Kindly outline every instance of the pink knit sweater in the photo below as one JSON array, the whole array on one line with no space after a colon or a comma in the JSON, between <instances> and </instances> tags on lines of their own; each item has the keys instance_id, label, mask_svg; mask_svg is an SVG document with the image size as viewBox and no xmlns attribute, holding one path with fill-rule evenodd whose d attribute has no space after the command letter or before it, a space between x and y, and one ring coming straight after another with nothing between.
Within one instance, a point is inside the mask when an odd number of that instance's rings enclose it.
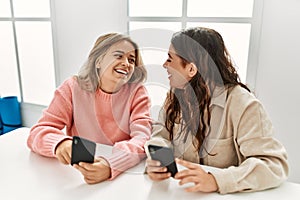
<instances>
[{"instance_id":1,"label":"pink knit sweater","mask_svg":"<svg viewBox=\"0 0 300 200\"><path fill-rule=\"evenodd\" d=\"M83 137L99 143L113 146L113 152L111 156L104 158L109 162L111 169L111 179L114 179L117 175L140 162L145 156L144 149L145 142L150 138L151 132L150 105L150 100L146 90L141 84L126 84L116 93L112 94L108 94L98 89L95 93L88 92L80 88L76 79L73 77L66 80L55 92L54 98L48 108L44 110L43 115L40 119L37 124L32 127L27 142L28 147L33 151L41 155L48 157L54 157L55 149L58 143L67 138L70 138L75 135ZM66 128L66 134L61 130Z\"/></svg>"}]
</instances>

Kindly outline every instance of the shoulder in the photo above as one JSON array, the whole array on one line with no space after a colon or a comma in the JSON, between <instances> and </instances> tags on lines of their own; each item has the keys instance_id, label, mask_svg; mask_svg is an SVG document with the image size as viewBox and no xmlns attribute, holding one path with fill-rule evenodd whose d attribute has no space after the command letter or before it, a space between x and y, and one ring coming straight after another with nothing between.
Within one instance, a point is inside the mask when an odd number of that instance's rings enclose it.
<instances>
[{"instance_id":1,"label":"shoulder","mask_svg":"<svg viewBox=\"0 0 300 200\"><path fill-rule=\"evenodd\" d=\"M240 116L247 111L249 112L249 110L257 111L263 109L262 103L250 92L240 86L234 86L236 87L232 88L228 96L226 103L225 109L230 113L233 115L237 115L235 116L238 117Z\"/></svg>"},{"instance_id":2,"label":"shoulder","mask_svg":"<svg viewBox=\"0 0 300 200\"><path fill-rule=\"evenodd\" d=\"M145 88L145 86L141 83L129 83L123 86L129 90L133 90L131 91L136 90L137 90Z\"/></svg>"},{"instance_id":3,"label":"shoulder","mask_svg":"<svg viewBox=\"0 0 300 200\"><path fill-rule=\"evenodd\" d=\"M264 121L269 118L266 110L261 102L250 92L240 86L235 86L229 95L227 101L225 109L226 109L228 114L232 119L236 119L239 122L242 117L247 120L248 120L256 118L257 119L264 119Z\"/></svg>"},{"instance_id":4,"label":"shoulder","mask_svg":"<svg viewBox=\"0 0 300 200\"><path fill-rule=\"evenodd\" d=\"M234 86L231 90L229 95L228 96L228 101L235 104L240 105L248 105L252 103L258 103L259 101L254 95L254 94L248 91L244 88L238 85L239 86Z\"/></svg>"},{"instance_id":5,"label":"shoulder","mask_svg":"<svg viewBox=\"0 0 300 200\"><path fill-rule=\"evenodd\" d=\"M76 76L72 76L63 81L61 85L56 89L56 93L60 93L63 96L72 96L72 94L74 90L74 88L75 88L79 87L78 80L77 82L77 78Z\"/></svg>"},{"instance_id":6,"label":"shoulder","mask_svg":"<svg viewBox=\"0 0 300 200\"><path fill-rule=\"evenodd\" d=\"M77 85L78 85L77 77L76 76L72 76L68 78L62 82L62 84L57 88L64 89L68 88L72 88Z\"/></svg>"},{"instance_id":7,"label":"shoulder","mask_svg":"<svg viewBox=\"0 0 300 200\"><path fill-rule=\"evenodd\" d=\"M149 103L150 105L151 100L146 88L143 84L139 83L131 83L124 85L124 87L122 92L120 95L121 95L123 99L127 99L132 104L140 103L142 102ZM118 97L122 98L120 96Z\"/></svg>"},{"instance_id":8,"label":"shoulder","mask_svg":"<svg viewBox=\"0 0 300 200\"><path fill-rule=\"evenodd\" d=\"M145 86L141 83L129 83L124 86L124 92L125 90L127 94L136 95L148 95L148 92Z\"/></svg>"}]
</instances>

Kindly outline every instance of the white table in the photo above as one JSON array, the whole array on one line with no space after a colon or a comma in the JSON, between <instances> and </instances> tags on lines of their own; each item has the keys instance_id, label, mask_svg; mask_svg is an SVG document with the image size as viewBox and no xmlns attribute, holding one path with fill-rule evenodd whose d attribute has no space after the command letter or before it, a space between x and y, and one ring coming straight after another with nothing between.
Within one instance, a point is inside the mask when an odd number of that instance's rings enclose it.
<instances>
[{"instance_id":1,"label":"white table","mask_svg":"<svg viewBox=\"0 0 300 200\"><path fill-rule=\"evenodd\" d=\"M115 200L113 199L134 200L140 200L147 199L152 200L161 199L165 200L170 199L175 200L186 199L184 200L195 199L211 200L222 199L236 200L251 199L260 200L291 199L300 199L300 184L288 182L277 188L260 192L246 193L239 193L223 195L216 193L188 193L183 190L184 186L179 186L177 181L171 178L161 182L153 182L147 176L143 174L144 166L143 162L135 167L122 174L112 181L107 181L93 185L89 185L85 183L80 173L72 167L60 164L56 159L43 157L31 152L26 145L26 141L29 130L28 128L21 128L11 132L0 136L0 200L24 199L37 200L44 200L49 199L53 200L84 199ZM106 149L101 147L102 153L97 147L97 154L110 152Z\"/></svg>"}]
</instances>

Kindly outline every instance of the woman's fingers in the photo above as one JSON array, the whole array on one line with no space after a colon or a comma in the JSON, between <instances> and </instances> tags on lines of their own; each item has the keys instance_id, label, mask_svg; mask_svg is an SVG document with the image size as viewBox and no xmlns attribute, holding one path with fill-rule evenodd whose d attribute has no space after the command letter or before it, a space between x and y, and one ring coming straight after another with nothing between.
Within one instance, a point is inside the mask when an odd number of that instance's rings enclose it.
<instances>
[{"instance_id":1,"label":"woman's fingers","mask_svg":"<svg viewBox=\"0 0 300 200\"><path fill-rule=\"evenodd\" d=\"M165 167L161 167L161 163L159 161L148 158L146 161L146 170L148 175L150 179L154 181L158 181L166 179L170 177L171 177L171 173L167 172L167 168Z\"/></svg>"},{"instance_id":2,"label":"woman's fingers","mask_svg":"<svg viewBox=\"0 0 300 200\"><path fill-rule=\"evenodd\" d=\"M201 166L198 164L187 161L177 158L175 160L177 164L181 165L189 169L197 169Z\"/></svg>"},{"instance_id":3,"label":"woman's fingers","mask_svg":"<svg viewBox=\"0 0 300 200\"><path fill-rule=\"evenodd\" d=\"M148 174L149 178L154 181L159 181L164 180L171 177L171 173L167 172L168 173L160 173L154 172L156 173L151 172L149 173Z\"/></svg>"},{"instance_id":4,"label":"woman's fingers","mask_svg":"<svg viewBox=\"0 0 300 200\"><path fill-rule=\"evenodd\" d=\"M66 164L70 164L71 160L71 152L72 140L67 139L65 140L60 143L59 144L56 148L55 154L57 158L61 163Z\"/></svg>"},{"instance_id":5,"label":"woman's fingers","mask_svg":"<svg viewBox=\"0 0 300 200\"><path fill-rule=\"evenodd\" d=\"M200 180L198 179L202 177L192 175L191 176L187 176L181 179L180 178L179 185L183 185L187 183L190 183L191 182L196 184L199 183Z\"/></svg>"},{"instance_id":6,"label":"woman's fingers","mask_svg":"<svg viewBox=\"0 0 300 200\"><path fill-rule=\"evenodd\" d=\"M64 164L70 164L70 159L71 161L70 157L67 152L62 152L56 155L56 156L59 161Z\"/></svg>"},{"instance_id":7,"label":"woman's fingers","mask_svg":"<svg viewBox=\"0 0 300 200\"><path fill-rule=\"evenodd\" d=\"M158 173L167 172L167 168L165 167L161 167L161 163L160 162L155 160L147 159L146 162L146 169L147 173L152 173L150 172L156 173L154 172Z\"/></svg>"},{"instance_id":8,"label":"woman's fingers","mask_svg":"<svg viewBox=\"0 0 300 200\"><path fill-rule=\"evenodd\" d=\"M175 179L176 179L180 180L178 185L183 185L189 183L193 183L194 185L185 189L188 192L194 192L198 191L205 192L214 192L218 190L218 186L214 177L212 174L206 172L199 164L191 163L190 162L177 159L176 162L181 165L186 167L187 169L183 170L179 172L175 175Z\"/></svg>"},{"instance_id":9,"label":"woman's fingers","mask_svg":"<svg viewBox=\"0 0 300 200\"><path fill-rule=\"evenodd\" d=\"M159 161L150 159L148 158L146 161L146 165L149 166L158 166L156 167L161 166L161 163Z\"/></svg>"},{"instance_id":10,"label":"woman's fingers","mask_svg":"<svg viewBox=\"0 0 300 200\"><path fill-rule=\"evenodd\" d=\"M108 179L111 175L111 171L110 167L106 164L102 162L98 161L94 162L96 163L88 163L80 162L79 164L75 164L72 166L78 170L79 170L84 177L85 182L89 184L93 184L101 182Z\"/></svg>"}]
</instances>

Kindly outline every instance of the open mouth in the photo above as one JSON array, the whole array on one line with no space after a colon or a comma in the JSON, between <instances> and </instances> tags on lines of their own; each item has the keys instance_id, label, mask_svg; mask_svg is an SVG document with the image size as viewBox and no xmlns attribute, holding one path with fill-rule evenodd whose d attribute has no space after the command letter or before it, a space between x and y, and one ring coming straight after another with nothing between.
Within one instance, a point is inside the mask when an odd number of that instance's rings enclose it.
<instances>
[{"instance_id":1,"label":"open mouth","mask_svg":"<svg viewBox=\"0 0 300 200\"><path fill-rule=\"evenodd\" d=\"M116 72L123 75L128 75L128 72L126 70L120 69L115 69Z\"/></svg>"},{"instance_id":2,"label":"open mouth","mask_svg":"<svg viewBox=\"0 0 300 200\"><path fill-rule=\"evenodd\" d=\"M167 70L167 75L169 79L172 75L169 71L170 70Z\"/></svg>"}]
</instances>

